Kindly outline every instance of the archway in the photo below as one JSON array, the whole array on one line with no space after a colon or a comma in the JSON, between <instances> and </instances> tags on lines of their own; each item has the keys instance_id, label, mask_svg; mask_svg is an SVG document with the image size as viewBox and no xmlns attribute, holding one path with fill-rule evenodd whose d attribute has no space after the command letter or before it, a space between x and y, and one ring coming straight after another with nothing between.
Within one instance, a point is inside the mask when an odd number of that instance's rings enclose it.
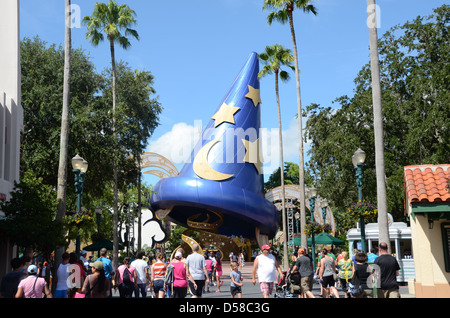
<instances>
[{"instance_id":1,"label":"archway","mask_svg":"<svg viewBox=\"0 0 450 318\"><path fill-rule=\"evenodd\" d=\"M324 225L324 219L322 213L322 206L325 199L317 195L315 201L314 217L314 221ZM285 185L285 198L292 200L300 198L300 185ZM273 189L265 194L265 198L270 201L273 202L281 200L282 196L281 186L280 186ZM328 206L326 206L326 212L325 223L331 225L332 229L333 236L335 232L335 222L333 214L331 208ZM309 199L305 195L305 205L309 211L310 206ZM278 210L281 210L281 203L273 203L277 206ZM309 187L305 187L305 192L309 191Z\"/></svg>"},{"instance_id":2,"label":"archway","mask_svg":"<svg viewBox=\"0 0 450 318\"><path fill-rule=\"evenodd\" d=\"M293 251L294 246L294 212L297 207L293 204L300 196L300 185L285 185L285 205L287 216L287 241L291 244L287 247ZM322 207L325 199L319 196L316 196L315 201L315 207L313 213L313 221L323 225L324 224L330 224L332 229L332 234L334 237L335 231L335 220L331 208L326 205L326 215L324 220ZM282 189L280 185L265 194L265 198L273 203L277 208L280 212L282 208L281 200L282 198ZM309 198L305 196L305 205L309 211L310 208ZM305 187L305 194L309 191L309 187Z\"/></svg>"}]
</instances>

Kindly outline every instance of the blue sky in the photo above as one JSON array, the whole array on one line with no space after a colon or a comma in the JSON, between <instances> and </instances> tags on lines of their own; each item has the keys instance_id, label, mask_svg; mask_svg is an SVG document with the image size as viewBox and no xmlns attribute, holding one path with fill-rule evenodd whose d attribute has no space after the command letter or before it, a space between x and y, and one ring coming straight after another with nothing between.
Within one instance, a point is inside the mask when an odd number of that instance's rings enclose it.
<instances>
[{"instance_id":1,"label":"blue sky","mask_svg":"<svg viewBox=\"0 0 450 318\"><path fill-rule=\"evenodd\" d=\"M268 12L262 10L263 0L173 0L169 1L141 0L117 0L119 4L126 3L137 13L138 24L136 28L140 35L140 41L133 40L130 50L116 49L116 59L125 61L133 68L150 71L155 77L155 87L159 100L164 108L159 125L152 137L147 151L157 152L172 160L179 170L183 167L183 157L189 155L191 148L195 146L195 134L201 122L205 128L251 51L262 52L267 45L280 44L292 50L292 41L288 25L273 24L268 26L266 20ZM366 6L366 0L318 0L313 2L319 11L317 16L296 11L294 17L299 55L300 74L303 108L315 102L328 107L339 96L353 94L354 85L353 81L361 67L369 61L369 45ZM49 43L64 44L64 0L21 0L21 38L38 35ZM380 19L379 38L392 26L432 13L432 9L447 2L442 0L378 0ZM295 117L297 110L296 101L295 78L292 72L291 82L281 84L280 91L285 161L298 162L298 129ZM265 180L278 166L275 137L278 127L273 76L261 79L262 125L272 137L269 162L264 165ZM85 39L86 27L72 29L73 48L83 48L91 57L99 72L110 65L109 45L104 43L95 48ZM78 6L81 18L92 13L95 0L72 0L72 4ZM155 183L159 179L145 174L144 182Z\"/></svg>"}]
</instances>

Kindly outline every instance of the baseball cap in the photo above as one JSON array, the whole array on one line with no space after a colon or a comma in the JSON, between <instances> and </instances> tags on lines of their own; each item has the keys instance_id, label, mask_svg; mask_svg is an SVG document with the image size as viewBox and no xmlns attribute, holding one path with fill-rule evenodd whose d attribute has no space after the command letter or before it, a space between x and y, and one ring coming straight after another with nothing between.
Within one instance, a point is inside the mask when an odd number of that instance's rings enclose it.
<instances>
[{"instance_id":1,"label":"baseball cap","mask_svg":"<svg viewBox=\"0 0 450 318\"><path fill-rule=\"evenodd\" d=\"M31 274L36 274L37 272L37 266L32 264L33 265L29 265L27 269L27 272Z\"/></svg>"},{"instance_id":2,"label":"baseball cap","mask_svg":"<svg viewBox=\"0 0 450 318\"><path fill-rule=\"evenodd\" d=\"M99 270L103 269L103 263L100 261L96 261L93 263L89 264L89 266Z\"/></svg>"},{"instance_id":3,"label":"baseball cap","mask_svg":"<svg viewBox=\"0 0 450 318\"><path fill-rule=\"evenodd\" d=\"M175 258L178 258L176 259L180 258L181 260L182 256L182 253L178 251L175 253Z\"/></svg>"},{"instance_id":4,"label":"baseball cap","mask_svg":"<svg viewBox=\"0 0 450 318\"><path fill-rule=\"evenodd\" d=\"M261 249L262 250L267 250L265 249L269 250L272 248L268 245L266 244L264 244Z\"/></svg>"}]
</instances>

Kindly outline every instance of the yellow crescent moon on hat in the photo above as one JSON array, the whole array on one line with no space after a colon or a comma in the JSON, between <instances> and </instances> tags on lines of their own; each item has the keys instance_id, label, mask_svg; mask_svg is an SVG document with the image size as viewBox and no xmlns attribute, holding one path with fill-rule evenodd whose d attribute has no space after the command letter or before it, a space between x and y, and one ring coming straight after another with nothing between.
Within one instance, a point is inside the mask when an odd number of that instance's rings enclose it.
<instances>
[{"instance_id":1,"label":"yellow crescent moon on hat","mask_svg":"<svg viewBox=\"0 0 450 318\"><path fill-rule=\"evenodd\" d=\"M225 174L217 171L212 168L208 162L208 156L209 152L213 146L221 141L218 140L213 140L205 145L198 153L195 158L193 164L193 169L196 174L201 178L209 180L218 181L222 181L230 178L235 175L229 174Z\"/></svg>"}]
</instances>

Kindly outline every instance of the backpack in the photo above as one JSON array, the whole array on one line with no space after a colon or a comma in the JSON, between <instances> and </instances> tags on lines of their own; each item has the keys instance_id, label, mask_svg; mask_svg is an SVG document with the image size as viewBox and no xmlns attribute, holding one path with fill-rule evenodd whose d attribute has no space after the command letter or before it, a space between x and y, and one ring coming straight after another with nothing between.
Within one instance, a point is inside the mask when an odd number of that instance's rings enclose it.
<instances>
[{"instance_id":1,"label":"backpack","mask_svg":"<svg viewBox=\"0 0 450 318\"><path fill-rule=\"evenodd\" d=\"M129 285L132 284L130 271L129 271L127 267L125 267L125 269L123 273L123 282L125 285Z\"/></svg>"},{"instance_id":2,"label":"backpack","mask_svg":"<svg viewBox=\"0 0 450 318\"><path fill-rule=\"evenodd\" d=\"M166 272L164 278L164 283L166 286L172 284L174 280L174 274L173 269L174 271L174 266L171 264L167 267Z\"/></svg>"}]
</instances>

